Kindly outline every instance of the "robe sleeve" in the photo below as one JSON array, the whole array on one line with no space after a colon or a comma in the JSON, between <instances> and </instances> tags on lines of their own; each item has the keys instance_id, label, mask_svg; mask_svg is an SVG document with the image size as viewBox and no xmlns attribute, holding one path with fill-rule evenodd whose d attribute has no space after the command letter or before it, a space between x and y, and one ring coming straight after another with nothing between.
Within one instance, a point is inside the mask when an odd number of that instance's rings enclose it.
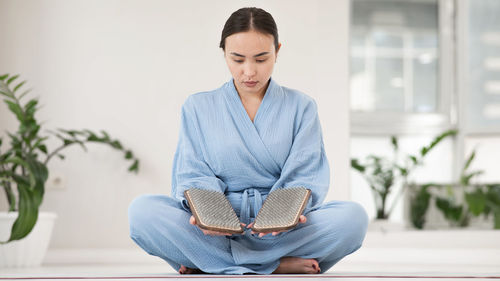
<instances>
[{"instance_id":1,"label":"robe sleeve","mask_svg":"<svg viewBox=\"0 0 500 281\"><path fill-rule=\"evenodd\" d=\"M227 188L226 184L216 176L208 164L205 160L205 147L203 138L201 137L199 125L196 118L196 111L189 97L182 107L181 118L181 124L178 143L174 159L172 171L172 196L181 202L184 209L190 211L187 200L184 195L184 191L193 187L202 189L218 191L224 193Z\"/></svg>"},{"instance_id":2,"label":"robe sleeve","mask_svg":"<svg viewBox=\"0 0 500 281\"><path fill-rule=\"evenodd\" d=\"M319 206L324 200L328 191L330 179L330 171L328 162L324 148L320 123L317 111L317 106L314 100L310 99L304 109L302 115L299 119L298 128L294 136L293 142L288 156L282 168L280 178L276 181L271 190L278 188L298 187L301 186L311 190L311 196L304 213L306 213Z\"/></svg>"}]
</instances>

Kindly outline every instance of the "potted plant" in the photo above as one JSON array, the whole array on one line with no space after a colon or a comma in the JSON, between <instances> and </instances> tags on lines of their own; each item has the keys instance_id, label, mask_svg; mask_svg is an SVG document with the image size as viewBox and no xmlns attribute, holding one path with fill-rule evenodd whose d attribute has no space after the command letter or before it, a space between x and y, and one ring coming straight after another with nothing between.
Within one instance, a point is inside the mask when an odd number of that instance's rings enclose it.
<instances>
[{"instance_id":1,"label":"potted plant","mask_svg":"<svg viewBox=\"0 0 500 281\"><path fill-rule=\"evenodd\" d=\"M475 178L485 172L481 170L469 171L470 166L476 154L475 149L467 158L458 181L454 183L443 184L435 183L430 183L410 186L409 216L413 226L418 229L423 229L429 218L434 226L439 228L438 223L431 221L436 219L428 217L430 207L434 205L437 211L441 213L444 220L448 222L448 227L461 228L468 227L474 219L481 219L485 220L493 216L492 223L494 229L500 229L500 183L486 183L472 182Z\"/></svg>"},{"instance_id":2,"label":"potted plant","mask_svg":"<svg viewBox=\"0 0 500 281\"><path fill-rule=\"evenodd\" d=\"M376 210L376 220L387 221L396 204L401 197L408 183L409 176L416 167L423 164L424 159L432 149L438 145L441 141L447 137L456 135L457 130L448 130L435 137L429 145L422 147L417 155L407 154L401 157L399 151L398 139L394 136L391 136L391 144L393 154L391 158L383 156L379 156L371 154L365 157L364 161L361 161L356 158L351 158L351 164L352 168L359 172L367 182L372 191L374 198ZM388 206L388 197L397 185L401 186L400 190L390 206Z\"/></svg>"},{"instance_id":3,"label":"potted plant","mask_svg":"<svg viewBox=\"0 0 500 281\"><path fill-rule=\"evenodd\" d=\"M0 212L1 217L6 225L1 226L0 257L2 257L0 267L13 266L30 266L39 265L43 259L44 253L48 246L49 238L52 230L51 225L56 216L52 214L39 214L39 209L43 200L45 184L50 174L46 164L55 157L64 159L63 150L74 145L79 145L86 151L85 143L101 143L123 152L127 160L132 161L128 171L137 172L139 167L139 161L130 150L124 148L118 140L111 138L104 130L97 134L90 130L71 130L59 129L52 131L46 131L47 135L42 133L40 124L36 120L35 115L38 109L38 99L32 99L25 101L25 97L29 90L19 94L19 91L26 81L13 86L13 83L20 75L11 76L6 74L0 77L0 94L8 108L15 116L19 122L18 130L14 133L7 132L10 143L10 148L2 149L3 138L0 138L0 185L4 190L9 206L8 212ZM63 143L52 150L45 144L49 137L56 137ZM48 232L40 241L29 234L35 229L34 235L45 228ZM22 247L32 258L28 261L18 257L24 253L17 252ZM47 217L49 226L36 224L39 218L44 221ZM35 250L42 250L42 253L33 254ZM28 246L23 246L24 241ZM20 263L16 264L17 259Z\"/></svg>"}]
</instances>

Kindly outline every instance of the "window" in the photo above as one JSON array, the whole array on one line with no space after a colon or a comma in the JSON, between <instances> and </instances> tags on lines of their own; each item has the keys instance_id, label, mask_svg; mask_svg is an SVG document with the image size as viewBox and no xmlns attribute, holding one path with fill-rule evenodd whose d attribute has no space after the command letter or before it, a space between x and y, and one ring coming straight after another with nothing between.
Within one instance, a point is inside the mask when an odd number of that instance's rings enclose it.
<instances>
[{"instance_id":1,"label":"window","mask_svg":"<svg viewBox=\"0 0 500 281\"><path fill-rule=\"evenodd\" d=\"M467 133L485 133L500 132L500 17L498 16L500 12L500 1L496 0L476 0L472 1L468 1L468 23L465 34L467 38L465 47L468 60L466 63L465 71L468 84L465 100L465 129Z\"/></svg>"},{"instance_id":2,"label":"window","mask_svg":"<svg viewBox=\"0 0 500 281\"><path fill-rule=\"evenodd\" d=\"M448 22L441 18L443 14L440 9L443 1L433 0L369 0L353 0L351 8L351 46L350 81L352 129L353 133L404 133L410 131L420 132L432 130L437 131L450 125L450 88L443 81L452 79L450 71L445 72L446 68L441 66L443 60L452 55L446 53L445 33L440 32ZM392 120L391 124L387 124L387 120Z\"/></svg>"}]
</instances>

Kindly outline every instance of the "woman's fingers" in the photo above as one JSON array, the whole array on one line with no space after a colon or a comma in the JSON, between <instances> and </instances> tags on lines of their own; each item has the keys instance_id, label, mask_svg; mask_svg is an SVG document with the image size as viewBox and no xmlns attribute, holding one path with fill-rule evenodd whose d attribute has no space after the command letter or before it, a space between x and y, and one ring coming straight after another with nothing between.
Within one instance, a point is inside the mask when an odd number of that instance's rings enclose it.
<instances>
[{"instance_id":1,"label":"woman's fingers","mask_svg":"<svg viewBox=\"0 0 500 281\"><path fill-rule=\"evenodd\" d=\"M299 222L302 223L306 223L307 221L307 217L303 215L302 214L299 218Z\"/></svg>"},{"instance_id":2,"label":"woman's fingers","mask_svg":"<svg viewBox=\"0 0 500 281\"><path fill-rule=\"evenodd\" d=\"M230 236L233 234L229 233L225 233L213 231L206 230L202 230L205 235L216 236Z\"/></svg>"},{"instance_id":3,"label":"woman's fingers","mask_svg":"<svg viewBox=\"0 0 500 281\"><path fill-rule=\"evenodd\" d=\"M282 230L284 231L268 232L264 233L264 232L259 233L258 237L262 237L268 234L272 234L274 236L278 235L278 234L286 231L287 230ZM299 218L299 223L306 223L307 221L307 217L303 215L302 214ZM252 231L252 234L254 234L257 232ZM251 223L250 225L247 227L251 227Z\"/></svg>"},{"instance_id":4,"label":"woman's fingers","mask_svg":"<svg viewBox=\"0 0 500 281\"><path fill-rule=\"evenodd\" d=\"M226 233L213 231L202 229L200 228L205 235L218 236L223 236L221 235L230 236L233 234L229 233ZM193 225L196 225L196 218L195 220L194 216L191 216L189 220L189 223Z\"/></svg>"},{"instance_id":5,"label":"woman's fingers","mask_svg":"<svg viewBox=\"0 0 500 281\"><path fill-rule=\"evenodd\" d=\"M217 232L215 231L205 230L201 229L205 235L218 236L223 236L221 235L230 236L233 234L229 233ZM264 232L258 233L258 237L262 237L268 234L272 234L274 236L285 231L278 231L276 232ZM306 223L307 221L307 217L303 215L302 214L299 218L299 222L302 223ZM192 216L191 216L189 221L191 225L196 225L196 219ZM242 226L247 228L247 229L252 227L253 226L253 222L247 225L243 223L241 223ZM258 232L251 231L252 234L256 234Z\"/></svg>"}]
</instances>

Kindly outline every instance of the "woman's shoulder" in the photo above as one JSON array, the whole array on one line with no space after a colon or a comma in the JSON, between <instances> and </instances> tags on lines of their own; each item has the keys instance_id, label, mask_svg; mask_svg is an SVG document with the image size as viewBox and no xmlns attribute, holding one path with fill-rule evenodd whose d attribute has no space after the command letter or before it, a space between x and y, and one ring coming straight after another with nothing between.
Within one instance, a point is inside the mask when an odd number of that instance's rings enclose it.
<instances>
[{"instance_id":1,"label":"woman's shoulder","mask_svg":"<svg viewBox=\"0 0 500 281\"><path fill-rule=\"evenodd\" d=\"M204 106L209 106L219 102L222 96L220 93L221 92L224 85L220 87L212 90L197 92L189 95L186 99L184 103L184 106L193 107Z\"/></svg>"},{"instance_id":2,"label":"woman's shoulder","mask_svg":"<svg viewBox=\"0 0 500 281\"><path fill-rule=\"evenodd\" d=\"M316 102L313 97L310 96L304 92L296 89L284 86L279 86L282 90L284 97L289 101L296 105L300 108L307 108L311 107L316 108Z\"/></svg>"}]
</instances>

